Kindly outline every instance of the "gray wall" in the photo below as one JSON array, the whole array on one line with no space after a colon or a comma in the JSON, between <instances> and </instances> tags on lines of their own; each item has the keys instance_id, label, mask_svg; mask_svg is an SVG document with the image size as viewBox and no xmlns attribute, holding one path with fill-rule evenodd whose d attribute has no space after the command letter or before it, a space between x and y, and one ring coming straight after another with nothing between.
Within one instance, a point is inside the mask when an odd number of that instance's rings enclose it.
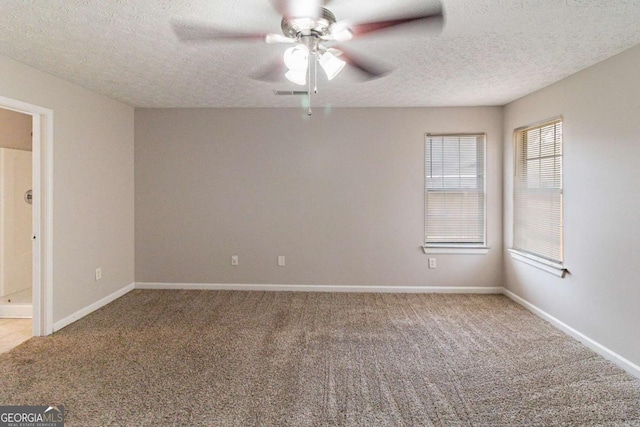
<instances>
[{"instance_id":1,"label":"gray wall","mask_svg":"<svg viewBox=\"0 0 640 427\"><path fill-rule=\"evenodd\" d=\"M32 116L1 108L0 109L0 147L28 151L32 151L32 139L31 135L32 127Z\"/></svg>"},{"instance_id":2,"label":"gray wall","mask_svg":"<svg viewBox=\"0 0 640 427\"><path fill-rule=\"evenodd\" d=\"M134 281L134 141L134 113L133 108L4 57L0 57L0 95L53 110L53 250L53 321L58 321L125 286ZM95 282L95 269L99 265L103 270L102 281Z\"/></svg>"},{"instance_id":3,"label":"gray wall","mask_svg":"<svg viewBox=\"0 0 640 427\"><path fill-rule=\"evenodd\" d=\"M505 283L507 288L577 330L640 366L640 309L640 263L637 251L640 240L640 224L637 219L640 208L640 80L640 45L570 77L554 85L509 104L505 109L504 130L505 249L512 244L513 132L515 128L559 115L564 115L564 165L565 263L571 273L563 280L505 256Z\"/></svg>"},{"instance_id":4,"label":"gray wall","mask_svg":"<svg viewBox=\"0 0 640 427\"><path fill-rule=\"evenodd\" d=\"M502 255L501 215L502 203L502 108L378 109L317 110L309 119L301 108L291 109L135 109L136 219L136 282L272 284L483 286L501 285ZM424 132L479 132L488 133L488 233L491 250L488 255L437 255L438 269L427 270L427 256L422 252L424 217ZM240 256L240 266L230 267L230 255ZM286 267L277 267L277 255L286 255Z\"/></svg>"}]
</instances>

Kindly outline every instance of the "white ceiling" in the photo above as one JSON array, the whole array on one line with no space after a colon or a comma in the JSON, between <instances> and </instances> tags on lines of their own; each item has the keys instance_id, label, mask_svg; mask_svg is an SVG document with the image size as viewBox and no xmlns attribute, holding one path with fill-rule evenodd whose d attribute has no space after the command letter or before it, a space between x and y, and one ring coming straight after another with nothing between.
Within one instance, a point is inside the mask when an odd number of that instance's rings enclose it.
<instances>
[{"instance_id":1,"label":"white ceiling","mask_svg":"<svg viewBox=\"0 0 640 427\"><path fill-rule=\"evenodd\" d=\"M137 107L293 107L303 102L299 97L275 97L273 89L301 89L288 82L268 83L252 80L247 76L283 53L286 46L249 42L221 42L186 45L178 41L170 25L171 19L194 19L239 30L280 33L280 18L268 0L16 0L0 2L0 54ZM397 69L383 78L363 83L357 80L355 72L344 72L333 81L319 80L319 93L312 101L315 106L354 107L451 106L503 105L640 43L640 0L442 0L446 16L445 30L435 37L419 25L384 32L348 42L352 51L376 58ZM394 17L427 10L433 0L331 0L327 6L340 19L349 18L354 21Z\"/></svg>"}]
</instances>

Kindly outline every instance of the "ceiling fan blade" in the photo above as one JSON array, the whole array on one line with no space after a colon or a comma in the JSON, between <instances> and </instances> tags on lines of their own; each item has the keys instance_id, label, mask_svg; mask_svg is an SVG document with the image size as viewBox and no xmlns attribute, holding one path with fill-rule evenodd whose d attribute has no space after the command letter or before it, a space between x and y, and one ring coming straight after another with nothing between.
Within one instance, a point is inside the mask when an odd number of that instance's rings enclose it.
<instances>
[{"instance_id":1,"label":"ceiling fan blade","mask_svg":"<svg viewBox=\"0 0 640 427\"><path fill-rule=\"evenodd\" d=\"M296 43L297 40L293 38L287 37L281 34L267 34L265 37L265 42L269 44L284 43L290 43L288 44Z\"/></svg>"},{"instance_id":2,"label":"ceiling fan blade","mask_svg":"<svg viewBox=\"0 0 640 427\"><path fill-rule=\"evenodd\" d=\"M288 1L286 0L270 0L270 2L273 8L277 13L281 15L285 15L287 12L287 5Z\"/></svg>"},{"instance_id":3,"label":"ceiling fan blade","mask_svg":"<svg viewBox=\"0 0 640 427\"><path fill-rule=\"evenodd\" d=\"M416 22L422 22L428 25L428 28L432 31L441 32L444 25L444 17L441 5L438 5L438 7L425 14L416 15L398 19L360 23L348 26L349 31L356 37L389 28ZM342 26L340 22L335 24L338 28Z\"/></svg>"},{"instance_id":4,"label":"ceiling fan blade","mask_svg":"<svg viewBox=\"0 0 640 427\"><path fill-rule=\"evenodd\" d=\"M320 11L323 1L321 0L270 0L273 7L279 14L289 19L294 18L310 18L315 19L320 16Z\"/></svg>"},{"instance_id":5,"label":"ceiling fan blade","mask_svg":"<svg viewBox=\"0 0 640 427\"><path fill-rule=\"evenodd\" d=\"M176 35L182 42L202 42L220 40L225 40L230 41L235 40L254 41L265 41L270 34L262 33L257 33L243 32L220 28L215 27L209 24L198 22L173 20L171 24Z\"/></svg>"},{"instance_id":6,"label":"ceiling fan blade","mask_svg":"<svg viewBox=\"0 0 640 427\"><path fill-rule=\"evenodd\" d=\"M346 51L341 46L337 48L342 51L340 58L362 73L366 80L372 80L383 77L393 71L377 62L359 55L355 55Z\"/></svg>"},{"instance_id":7,"label":"ceiling fan blade","mask_svg":"<svg viewBox=\"0 0 640 427\"><path fill-rule=\"evenodd\" d=\"M250 74L249 77L255 80L267 82L272 82L281 81L285 74L286 69L283 61L281 56L277 56L272 60L260 69Z\"/></svg>"}]
</instances>

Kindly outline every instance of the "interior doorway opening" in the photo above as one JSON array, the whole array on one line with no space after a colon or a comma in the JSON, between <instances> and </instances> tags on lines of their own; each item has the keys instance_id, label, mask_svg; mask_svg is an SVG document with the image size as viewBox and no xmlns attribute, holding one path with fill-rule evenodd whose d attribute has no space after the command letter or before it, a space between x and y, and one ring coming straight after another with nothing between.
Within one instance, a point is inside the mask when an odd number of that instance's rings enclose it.
<instances>
[{"instance_id":1,"label":"interior doorway opening","mask_svg":"<svg viewBox=\"0 0 640 427\"><path fill-rule=\"evenodd\" d=\"M29 242L21 241L19 251L21 255L12 260L12 263L23 262L30 255L30 270L26 275L31 285L10 294L13 306L28 305L15 303L27 299L30 289L31 299L32 336L43 336L51 334L53 330L52 302L53 298L52 279L52 184L53 111L39 106L0 96L0 108L15 113L27 116L26 120L31 122L31 172L31 188L21 196L31 211ZM20 175L23 180L27 162L23 153L16 153L12 151L6 151L1 155L11 159L9 163L13 162L14 176ZM12 264L11 269L19 271L18 275L25 276L25 269ZM7 291L13 291L15 286L5 286ZM16 235L17 228L10 230ZM31 250L29 254L27 249L29 245ZM20 216L23 223L25 218ZM23 317L28 317L23 312ZM24 207L21 203L20 208Z\"/></svg>"},{"instance_id":2,"label":"interior doorway opening","mask_svg":"<svg viewBox=\"0 0 640 427\"><path fill-rule=\"evenodd\" d=\"M32 167L33 163L32 148L32 116L2 108L0 112L0 318L16 318L31 319L32 315L33 276L32 271L33 258L32 253L33 218L32 205L33 198L32 183Z\"/></svg>"}]
</instances>

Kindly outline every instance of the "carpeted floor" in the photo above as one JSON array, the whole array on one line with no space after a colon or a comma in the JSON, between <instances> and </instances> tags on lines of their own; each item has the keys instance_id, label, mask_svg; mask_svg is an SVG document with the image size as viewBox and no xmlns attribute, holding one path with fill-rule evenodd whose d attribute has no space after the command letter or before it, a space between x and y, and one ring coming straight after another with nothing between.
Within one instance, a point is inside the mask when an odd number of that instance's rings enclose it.
<instances>
[{"instance_id":1,"label":"carpeted floor","mask_svg":"<svg viewBox=\"0 0 640 427\"><path fill-rule=\"evenodd\" d=\"M47 338L34 338L0 357L0 405L29 405L61 404L67 409L67 426L385 426L550 426L559 425L640 426L640 382L501 295L375 294L203 291L135 291Z\"/></svg>"}]
</instances>

